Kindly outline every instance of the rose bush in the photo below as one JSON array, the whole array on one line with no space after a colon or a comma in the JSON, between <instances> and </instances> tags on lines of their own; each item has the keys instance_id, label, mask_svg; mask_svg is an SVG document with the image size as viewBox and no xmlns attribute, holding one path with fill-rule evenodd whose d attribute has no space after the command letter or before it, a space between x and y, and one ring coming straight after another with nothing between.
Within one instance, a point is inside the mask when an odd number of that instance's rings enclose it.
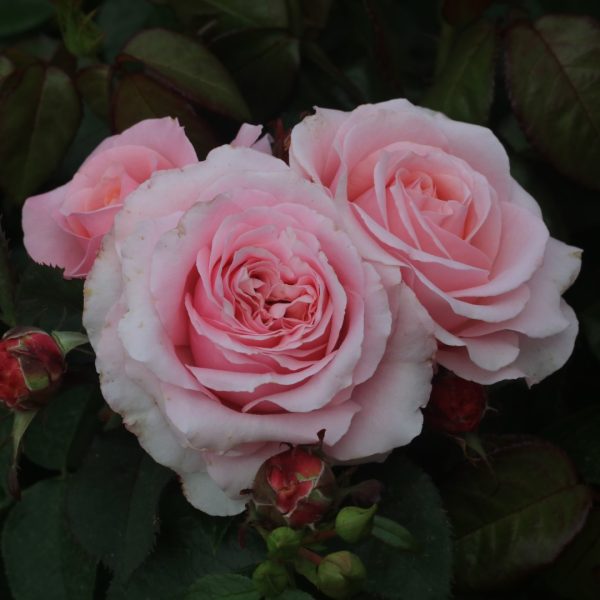
<instances>
[{"instance_id":1,"label":"rose bush","mask_svg":"<svg viewBox=\"0 0 600 600\"><path fill-rule=\"evenodd\" d=\"M22 214L25 246L29 254L36 262L63 268L65 278L85 277L90 269L105 234L110 230L116 213L120 210L127 195L150 177L155 171L180 167L197 162L197 157L194 149L176 120L171 118L145 120L117 135L108 138L101 143L84 162L71 181L57 189L29 198L24 205Z\"/></svg>"},{"instance_id":2,"label":"rose bush","mask_svg":"<svg viewBox=\"0 0 600 600\"><path fill-rule=\"evenodd\" d=\"M496 137L486 128L450 120L441 114L414 106L404 99L359 107L350 113L319 108L292 130L289 165L304 177L328 187L344 215L344 225L363 257L373 262L388 285L404 279L435 322L438 344L437 361L462 377L487 384L506 379L525 377L529 383L536 383L561 366L572 352L578 321L561 296L577 276L580 265L580 251L550 237L536 201L511 178L507 155Z\"/></svg>"},{"instance_id":3,"label":"rose bush","mask_svg":"<svg viewBox=\"0 0 600 600\"><path fill-rule=\"evenodd\" d=\"M380 455L409 442L421 430L422 408L429 395L435 344L431 320L405 285L384 289L375 268L361 259L349 237L340 229L336 207L323 188L299 177L282 161L251 149L225 146L212 151L204 162L183 169L158 173L128 196L86 282L84 322L96 354L103 395L154 458L179 472L186 495L195 506L214 515L240 513L246 501L239 491L250 487L258 468L267 458L282 451L281 443L316 444L320 430L324 430L323 451L336 460L360 460Z\"/></svg>"}]
</instances>

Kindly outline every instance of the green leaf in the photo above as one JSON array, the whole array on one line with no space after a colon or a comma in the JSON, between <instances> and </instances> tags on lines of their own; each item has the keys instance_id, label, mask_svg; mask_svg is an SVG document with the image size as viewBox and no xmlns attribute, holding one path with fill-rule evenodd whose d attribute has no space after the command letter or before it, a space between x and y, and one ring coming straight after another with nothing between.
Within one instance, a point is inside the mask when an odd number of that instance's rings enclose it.
<instances>
[{"instance_id":1,"label":"green leaf","mask_svg":"<svg viewBox=\"0 0 600 600\"><path fill-rule=\"evenodd\" d=\"M0 511L9 505L13 500L8 488L10 470L13 462L12 460L13 456L12 440L11 436L14 416L12 412L0 405Z\"/></svg>"},{"instance_id":2,"label":"green leaf","mask_svg":"<svg viewBox=\"0 0 600 600\"><path fill-rule=\"evenodd\" d=\"M68 180L72 178L74 174L94 149L105 139L111 135L111 132L106 118L100 117L94 113L89 105L84 105L83 117L77 133L57 171L56 178L62 180Z\"/></svg>"},{"instance_id":3,"label":"green leaf","mask_svg":"<svg viewBox=\"0 0 600 600\"><path fill-rule=\"evenodd\" d=\"M109 66L101 64L91 66L79 71L75 79L76 87L86 103L97 116L103 119L107 119L109 114L109 89L111 70Z\"/></svg>"},{"instance_id":4,"label":"green leaf","mask_svg":"<svg viewBox=\"0 0 600 600\"><path fill-rule=\"evenodd\" d=\"M273 116L277 112L292 90L300 63L299 41L284 31L256 30L247 30L222 36L212 47L237 82L244 97L250 106L256 119L261 121ZM269 90L267 95L264 90Z\"/></svg>"},{"instance_id":5,"label":"green leaf","mask_svg":"<svg viewBox=\"0 0 600 600\"><path fill-rule=\"evenodd\" d=\"M565 418L561 419L559 423L545 432L545 437L563 448L574 462L583 479L590 484L600 485L600 405L593 405Z\"/></svg>"},{"instance_id":6,"label":"green leaf","mask_svg":"<svg viewBox=\"0 0 600 600\"><path fill-rule=\"evenodd\" d=\"M201 578L190 587L184 597L184 600L259 600L261 596L255 587L253 582L250 578L234 574L224 574L220 575L209 575Z\"/></svg>"},{"instance_id":7,"label":"green leaf","mask_svg":"<svg viewBox=\"0 0 600 600\"><path fill-rule=\"evenodd\" d=\"M158 26L168 20L168 15L164 14L163 8L147 0L104 0L100 4L96 21L99 27L105 34L103 46L107 62L112 62L121 50L124 44L135 34L144 28Z\"/></svg>"},{"instance_id":8,"label":"green leaf","mask_svg":"<svg viewBox=\"0 0 600 600\"><path fill-rule=\"evenodd\" d=\"M48 469L64 470L75 467L81 462L85 450L98 424L97 413L101 402L95 385L78 385L73 387L62 389L38 414L28 429L24 439L24 452L29 459Z\"/></svg>"},{"instance_id":9,"label":"green leaf","mask_svg":"<svg viewBox=\"0 0 600 600\"><path fill-rule=\"evenodd\" d=\"M13 74L3 87L7 92L0 102L0 185L13 201L20 202L39 188L60 163L78 127L81 115L80 103L72 81L62 70L52 66L33 65L24 71Z\"/></svg>"},{"instance_id":10,"label":"green leaf","mask_svg":"<svg viewBox=\"0 0 600 600\"><path fill-rule=\"evenodd\" d=\"M28 31L37 27L52 17L54 13L54 8L49 0L2 0L0 3L0 38L8 36L13 36Z\"/></svg>"},{"instance_id":11,"label":"green leaf","mask_svg":"<svg viewBox=\"0 0 600 600\"><path fill-rule=\"evenodd\" d=\"M14 66L12 62L7 56L0 55L0 88L4 80L14 71Z\"/></svg>"},{"instance_id":12,"label":"green leaf","mask_svg":"<svg viewBox=\"0 0 600 600\"><path fill-rule=\"evenodd\" d=\"M10 267L9 256L9 251L7 241L1 228L0 229L0 319L9 326L16 326L16 321L14 295L14 286L13 279Z\"/></svg>"},{"instance_id":13,"label":"green leaf","mask_svg":"<svg viewBox=\"0 0 600 600\"><path fill-rule=\"evenodd\" d=\"M107 600L163 600L167 598L180 598L194 581L203 576L235 572L250 576L255 565L265 558L265 543L249 530L243 548L238 539L238 522L229 518L211 517L192 507L182 495L179 486L174 485L166 495L161 506L161 531L155 551L133 574L127 583L114 583L109 592Z\"/></svg>"},{"instance_id":14,"label":"green leaf","mask_svg":"<svg viewBox=\"0 0 600 600\"><path fill-rule=\"evenodd\" d=\"M158 526L157 512L158 502L163 489L173 473L155 462L140 449L134 438L119 430L112 434L97 438L83 464L70 483L68 493L68 515L73 533L85 549L95 556L99 556L115 573L115 577L126 579L152 550Z\"/></svg>"},{"instance_id":15,"label":"green leaf","mask_svg":"<svg viewBox=\"0 0 600 600\"><path fill-rule=\"evenodd\" d=\"M96 564L73 539L66 526L64 508L66 482L57 480L43 480L25 491L22 500L11 510L4 527L2 539L2 552L9 584L14 597L19 600L85 600L94 598Z\"/></svg>"},{"instance_id":16,"label":"green leaf","mask_svg":"<svg viewBox=\"0 0 600 600\"><path fill-rule=\"evenodd\" d=\"M402 550L410 550L415 548L415 540L409 531L394 521L378 515L374 515L372 535L384 543L397 549Z\"/></svg>"},{"instance_id":17,"label":"green leaf","mask_svg":"<svg viewBox=\"0 0 600 600\"><path fill-rule=\"evenodd\" d=\"M600 28L590 18L564 15L559 16L549 15L541 18L532 25L526 22L516 22L506 33L506 54L507 82L512 105L526 134L557 170L590 187L600 189L600 171L597 167L600 162L600 52Z\"/></svg>"},{"instance_id":18,"label":"green leaf","mask_svg":"<svg viewBox=\"0 0 600 600\"><path fill-rule=\"evenodd\" d=\"M61 270L40 265L30 262L24 271L17 289L17 316L19 322L38 326L48 331L53 330L76 330L81 328L81 317L83 306L83 282L79 280L64 280Z\"/></svg>"},{"instance_id":19,"label":"green leaf","mask_svg":"<svg viewBox=\"0 0 600 600\"><path fill-rule=\"evenodd\" d=\"M148 72L170 84L180 93L207 109L240 121L250 119L250 114L246 104L230 75L216 57L199 43L180 34L162 29L152 29L143 31L134 37L123 49L122 60L132 59L143 63Z\"/></svg>"},{"instance_id":20,"label":"green leaf","mask_svg":"<svg viewBox=\"0 0 600 600\"><path fill-rule=\"evenodd\" d=\"M548 590L566 600L597 600L600 596L600 508L593 508L583 529L561 555L548 571L544 578L544 582Z\"/></svg>"},{"instance_id":21,"label":"green leaf","mask_svg":"<svg viewBox=\"0 0 600 600\"><path fill-rule=\"evenodd\" d=\"M451 474L442 492L455 533L455 575L457 585L463 589L484 591L513 582L529 571L552 562L583 525L591 504L590 490L580 484L569 460L561 450L549 443L529 438L510 437L489 439L487 448L491 469L483 463L477 468L469 463L464 464Z\"/></svg>"},{"instance_id":22,"label":"green leaf","mask_svg":"<svg viewBox=\"0 0 600 600\"><path fill-rule=\"evenodd\" d=\"M386 464L388 476L378 515L403 523L413 536L419 549L414 552L403 552L390 547L375 538L370 538L357 547L356 552L363 561L368 573L366 591L381 597L396 600L442 600L449 596L451 577L451 550L450 529L437 491L427 474L403 457L395 455Z\"/></svg>"},{"instance_id":23,"label":"green leaf","mask_svg":"<svg viewBox=\"0 0 600 600\"><path fill-rule=\"evenodd\" d=\"M455 26L463 26L472 22L481 16L487 7L491 4L491 0L444 0L442 7L442 15L447 22Z\"/></svg>"},{"instance_id":24,"label":"green leaf","mask_svg":"<svg viewBox=\"0 0 600 600\"><path fill-rule=\"evenodd\" d=\"M194 146L199 157L203 159L210 150L221 143L218 135L210 123L198 115L191 105L183 98L174 93L169 89L141 74L129 74L120 78L116 86L113 98L113 120L116 131L121 131L144 119L169 116L177 118L185 130L187 136Z\"/></svg>"},{"instance_id":25,"label":"green leaf","mask_svg":"<svg viewBox=\"0 0 600 600\"><path fill-rule=\"evenodd\" d=\"M199 18L205 22L209 22L218 34L240 28L258 28L262 27L283 28L287 27L288 21L287 0L262 0L258 2L248 2L248 0L169 0L182 22L187 23L193 18Z\"/></svg>"},{"instance_id":26,"label":"green leaf","mask_svg":"<svg viewBox=\"0 0 600 600\"><path fill-rule=\"evenodd\" d=\"M281 595L277 596L277 600L313 600L313 597L309 594L301 590L287 588Z\"/></svg>"},{"instance_id":27,"label":"green leaf","mask_svg":"<svg viewBox=\"0 0 600 600\"><path fill-rule=\"evenodd\" d=\"M422 105L444 113L451 118L478 124L487 123L493 96L496 38L495 26L487 22L481 21L458 35L435 81L424 97Z\"/></svg>"}]
</instances>

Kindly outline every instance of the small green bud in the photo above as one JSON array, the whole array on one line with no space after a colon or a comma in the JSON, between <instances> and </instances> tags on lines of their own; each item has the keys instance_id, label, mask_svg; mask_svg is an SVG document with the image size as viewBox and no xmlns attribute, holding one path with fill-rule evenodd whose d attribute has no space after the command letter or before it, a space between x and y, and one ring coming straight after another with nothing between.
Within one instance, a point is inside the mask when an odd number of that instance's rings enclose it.
<instances>
[{"instance_id":1,"label":"small green bud","mask_svg":"<svg viewBox=\"0 0 600 600\"><path fill-rule=\"evenodd\" d=\"M268 560L258 565L253 574L252 578L256 588L261 594L268 598L272 598L277 596L285 590L289 582L289 576L285 567L273 561Z\"/></svg>"},{"instance_id":2,"label":"small green bud","mask_svg":"<svg viewBox=\"0 0 600 600\"><path fill-rule=\"evenodd\" d=\"M369 508L362 508L354 506L345 507L337 514L335 522L335 530L338 536L348 543L355 543L368 536L371 532L373 524L373 518L378 508L375 504Z\"/></svg>"},{"instance_id":3,"label":"small green bud","mask_svg":"<svg viewBox=\"0 0 600 600\"><path fill-rule=\"evenodd\" d=\"M296 556L301 544L301 537L300 533L288 527L279 527L271 532L268 536L266 540L269 556L286 560L291 560Z\"/></svg>"},{"instance_id":4,"label":"small green bud","mask_svg":"<svg viewBox=\"0 0 600 600\"><path fill-rule=\"evenodd\" d=\"M317 586L323 593L332 598L336 599L344 599L349 597L361 590L366 580L366 570L360 559L355 555L347 551L339 551L326 556L319 565L317 571Z\"/></svg>"}]
</instances>

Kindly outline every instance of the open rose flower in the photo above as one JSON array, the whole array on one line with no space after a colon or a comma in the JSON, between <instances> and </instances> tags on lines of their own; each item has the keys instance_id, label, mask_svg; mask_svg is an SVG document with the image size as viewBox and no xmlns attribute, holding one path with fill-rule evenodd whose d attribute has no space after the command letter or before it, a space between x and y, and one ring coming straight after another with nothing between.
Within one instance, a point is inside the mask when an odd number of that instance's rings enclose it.
<instances>
[{"instance_id":1,"label":"open rose flower","mask_svg":"<svg viewBox=\"0 0 600 600\"><path fill-rule=\"evenodd\" d=\"M180 473L185 493L195 506L211 514L234 514L242 510L246 499L239 492L250 487L262 462L283 450L280 443L313 444L324 429L323 452L338 460L356 460L380 455L409 442L422 428L422 407L429 395L435 346L430 319L407 287L401 285L386 294L374 267L362 260L348 236L339 228L334 204L322 188L299 177L279 160L251 149L224 146L211 152L206 161L183 169L158 173L129 196L86 281L84 322L96 354L104 397L155 459Z\"/></svg>"},{"instance_id":2,"label":"open rose flower","mask_svg":"<svg viewBox=\"0 0 600 600\"><path fill-rule=\"evenodd\" d=\"M401 278L411 287L436 324L437 361L464 378L486 384L505 379L524 377L534 384L563 365L572 350L578 327L574 313L560 297L576 278L580 265L580 251L550 237L536 201L511 178L507 154L489 129L450 120L441 114L414 106L404 99L362 106L349 113L320 108L293 129L290 152L290 166L305 177L328 187L344 214L345 227L362 255L376 265L387 285Z\"/></svg>"},{"instance_id":3,"label":"open rose flower","mask_svg":"<svg viewBox=\"0 0 600 600\"><path fill-rule=\"evenodd\" d=\"M157 171L179 167L197 162L197 157L194 149L176 120L171 118L145 120L119 134L106 139L95 149L68 183L52 191L29 198L23 208L24 244L29 254L36 262L63 268L65 278L85 277L90 269L105 234L110 230L116 213L120 210L127 195Z\"/></svg>"}]
</instances>

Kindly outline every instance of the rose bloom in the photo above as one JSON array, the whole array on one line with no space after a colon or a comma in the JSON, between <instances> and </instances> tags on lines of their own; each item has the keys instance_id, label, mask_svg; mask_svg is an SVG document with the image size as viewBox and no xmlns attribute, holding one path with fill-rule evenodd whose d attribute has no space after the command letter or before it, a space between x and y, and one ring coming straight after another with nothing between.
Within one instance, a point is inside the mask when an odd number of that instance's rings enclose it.
<instances>
[{"instance_id":1,"label":"rose bloom","mask_svg":"<svg viewBox=\"0 0 600 600\"><path fill-rule=\"evenodd\" d=\"M204 162L182 169L157 173L128 197L86 281L84 323L95 351L103 395L144 447L159 462L179 472L187 498L199 509L219 515L240 513L247 499L239 492L250 487L262 462L283 450L281 443L314 444L324 429L323 451L338 461L374 458L410 441L422 429L421 409L429 397L435 343L431 321L406 285L385 291L376 270L360 257L349 237L340 229L334 204L323 188L298 177L282 161L251 149L226 146L213 150Z\"/></svg>"},{"instance_id":2,"label":"rose bloom","mask_svg":"<svg viewBox=\"0 0 600 600\"><path fill-rule=\"evenodd\" d=\"M63 268L65 278L85 277L90 269L104 236L111 228L115 215L121 208L126 197L156 171L180 167L197 162L197 157L194 149L176 120L171 118L145 120L117 135L107 138L91 154L68 183L52 191L29 198L24 205L22 214L25 248L35 262Z\"/></svg>"},{"instance_id":3,"label":"rose bloom","mask_svg":"<svg viewBox=\"0 0 600 600\"><path fill-rule=\"evenodd\" d=\"M580 269L580 251L550 237L536 201L510 177L508 157L500 143L489 129L448 119L444 115L414 106L406 100L394 100L360 107L349 113L321 108L292 129L289 165L304 177L327 186L344 214L344 225L363 257L374 263L387 284L395 284L401 277L412 289L435 322L438 343L437 362L464 378L486 384L505 379L525 377L530 384L539 381L563 365L572 350L578 326L574 313L560 296L572 284Z\"/></svg>"}]
</instances>

